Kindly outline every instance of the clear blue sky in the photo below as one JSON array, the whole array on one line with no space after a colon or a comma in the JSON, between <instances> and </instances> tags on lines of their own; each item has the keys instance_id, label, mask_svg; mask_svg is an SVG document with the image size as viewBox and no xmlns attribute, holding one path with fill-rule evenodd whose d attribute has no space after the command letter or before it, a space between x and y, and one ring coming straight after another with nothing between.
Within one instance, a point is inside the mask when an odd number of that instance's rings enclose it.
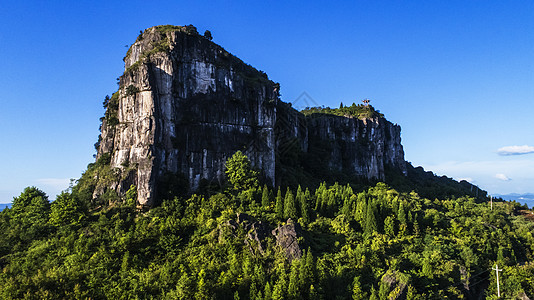
<instances>
[{"instance_id":1,"label":"clear blue sky","mask_svg":"<svg viewBox=\"0 0 534 300\"><path fill-rule=\"evenodd\" d=\"M292 102L306 91L318 105L332 106L360 101L366 98L390 120L402 126L402 138L407 160L428 170L457 179L466 178L491 193L534 192L534 152L534 89L534 1L494 1L310 1L299 4L289 1L214 1L203 3L192 1L5 1L0 12L0 139L2 143L0 150L0 203L9 202L26 186L35 185L49 194L51 199L68 186L69 178L77 178L93 159L104 97L117 89L116 79L123 71L123 56L140 31L151 26L165 24L197 26L199 32L210 29L214 41L256 68L266 71L271 79L281 83L282 100Z\"/></svg>"}]
</instances>

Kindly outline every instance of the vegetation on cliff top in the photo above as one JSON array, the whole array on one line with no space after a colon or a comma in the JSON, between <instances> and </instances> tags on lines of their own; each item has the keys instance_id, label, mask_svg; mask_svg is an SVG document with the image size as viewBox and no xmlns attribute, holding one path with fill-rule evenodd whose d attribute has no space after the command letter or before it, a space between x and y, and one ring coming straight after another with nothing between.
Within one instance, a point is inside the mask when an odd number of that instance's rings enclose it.
<instances>
[{"instance_id":1,"label":"vegetation on cliff top","mask_svg":"<svg viewBox=\"0 0 534 300\"><path fill-rule=\"evenodd\" d=\"M352 117L361 119L380 118L384 118L384 115L377 110L373 106L366 104L367 105L358 104L358 105L354 103L350 106L345 106L341 103L339 108L321 107L307 107L301 111L304 115L309 116L315 114L327 114L340 116L347 117Z\"/></svg>"},{"instance_id":2,"label":"vegetation on cliff top","mask_svg":"<svg viewBox=\"0 0 534 300\"><path fill-rule=\"evenodd\" d=\"M322 184L316 189L273 189L258 186L256 175L245 157L239 154L227 163L232 179L222 192L196 194L189 197L167 199L158 207L141 214L135 207L135 186L124 196L107 194L102 197L105 206L91 202L90 193L93 182L81 180L50 205L45 194L36 188L27 188L14 200L12 208L0 212L0 298L71 299L85 298L100 299L132 298L141 299L382 299L418 299L473 298L478 295L495 300L496 274L490 269L497 264L503 270L500 274L501 294L508 299L534 294L534 265L530 264L534 253L533 223L522 216L524 208L513 202L497 202L491 210L488 203L477 203L474 198L424 198L414 192L399 192L382 183L357 191L349 185ZM300 258L288 259L287 252L270 231L287 223L288 216L297 222L296 239ZM91 165L90 169L101 169L104 160Z\"/></svg>"}]
</instances>

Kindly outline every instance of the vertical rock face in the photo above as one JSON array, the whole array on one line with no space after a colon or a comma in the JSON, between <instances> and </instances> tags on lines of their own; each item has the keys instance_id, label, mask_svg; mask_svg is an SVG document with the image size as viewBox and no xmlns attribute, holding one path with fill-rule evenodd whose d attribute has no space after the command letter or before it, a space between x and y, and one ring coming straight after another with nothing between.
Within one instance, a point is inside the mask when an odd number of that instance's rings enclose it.
<instances>
[{"instance_id":1,"label":"vertical rock face","mask_svg":"<svg viewBox=\"0 0 534 300\"><path fill-rule=\"evenodd\" d=\"M125 58L125 74L121 77L117 100L118 104L117 113L118 124L111 127L108 120L103 120L102 137L98 154L111 153L111 166L122 170L123 177L118 189L122 192L132 184L137 184L139 204L151 206L156 196L158 180L169 174L180 174L186 177L192 190L197 187L202 179L210 181L221 181L224 174L224 164L227 158L238 150L243 150L268 181L274 183L274 128L278 95L273 82L264 74L245 64L219 46L199 35L194 27L159 26L145 30L131 47Z\"/></svg>"},{"instance_id":2,"label":"vertical rock face","mask_svg":"<svg viewBox=\"0 0 534 300\"><path fill-rule=\"evenodd\" d=\"M393 124L382 117L364 118L351 117L320 113L305 116L292 108L284 107L284 103L280 102L278 111L276 131L277 145L277 155L282 156L288 151L295 151L296 147L302 152L309 164L304 166L305 170L323 177L333 173L341 173L350 177L365 178L371 180L385 180L385 166L393 167L406 176L407 170L400 135L400 126ZM330 172L323 172L317 169L326 169Z\"/></svg>"},{"instance_id":3,"label":"vertical rock face","mask_svg":"<svg viewBox=\"0 0 534 300\"><path fill-rule=\"evenodd\" d=\"M308 132L310 144L327 144L330 149L329 154L326 158L329 169L355 176L381 180L385 180L385 164L395 167L406 174L406 167L403 148L400 142L400 126L393 124L382 118L361 119L327 115L310 118L308 125Z\"/></svg>"},{"instance_id":4,"label":"vertical rock face","mask_svg":"<svg viewBox=\"0 0 534 300\"><path fill-rule=\"evenodd\" d=\"M137 186L139 204L149 206L153 205L167 177L174 181L179 177L187 180L190 190L196 189L203 181L217 183L223 182L225 161L238 150L243 151L261 173L263 179L271 185L275 184L277 157L296 150L304 153L328 152L324 157L328 168L359 177L384 179L384 164L393 165L405 171L404 155L400 141L400 127L382 118L364 120L328 115L306 117L278 100L278 84L269 80L266 74L251 67L208 39L199 35L193 26L157 26L145 30L131 47L125 58L125 73L121 76L119 89L110 100L102 126L97 158L107 153L111 156L111 165L120 175L120 179L112 188L123 194L133 183Z\"/></svg>"}]
</instances>

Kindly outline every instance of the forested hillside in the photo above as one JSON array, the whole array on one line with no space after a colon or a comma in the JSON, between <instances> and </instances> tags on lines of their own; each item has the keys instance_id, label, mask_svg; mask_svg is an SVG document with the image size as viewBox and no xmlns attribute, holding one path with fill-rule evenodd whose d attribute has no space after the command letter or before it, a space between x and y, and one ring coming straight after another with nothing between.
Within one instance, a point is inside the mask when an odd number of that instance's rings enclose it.
<instances>
[{"instance_id":1,"label":"forested hillside","mask_svg":"<svg viewBox=\"0 0 534 300\"><path fill-rule=\"evenodd\" d=\"M220 190L205 189L197 194L167 198L159 206L146 211L136 207L136 189L133 185L123 198L110 189L95 201L92 197L96 182L114 175L107 164L100 161L92 164L77 183L51 203L43 192L34 187L26 188L13 202L13 206L0 212L0 299L348 299L496 299L495 264L500 268L500 292L505 299L534 296L534 265L530 263L534 252L533 223L524 215L532 214L515 202L486 203L467 196L446 198L428 196L433 192L430 185L425 191L426 197L407 189L409 182L402 182L405 188L398 191L381 182L368 187L324 183L316 188L270 188L261 185L247 157L238 152L226 163L228 183ZM178 187L167 185L170 195Z\"/></svg>"}]
</instances>

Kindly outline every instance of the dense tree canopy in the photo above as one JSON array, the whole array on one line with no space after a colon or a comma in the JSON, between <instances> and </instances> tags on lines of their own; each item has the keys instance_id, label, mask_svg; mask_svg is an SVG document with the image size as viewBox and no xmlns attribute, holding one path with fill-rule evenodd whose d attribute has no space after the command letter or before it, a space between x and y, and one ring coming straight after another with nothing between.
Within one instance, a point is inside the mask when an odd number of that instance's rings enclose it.
<instances>
[{"instance_id":1,"label":"dense tree canopy","mask_svg":"<svg viewBox=\"0 0 534 300\"><path fill-rule=\"evenodd\" d=\"M493 208L470 197L427 199L414 192L400 192L382 183L360 190L350 185L322 184L314 189L271 189L266 186L260 187L248 162L239 155L228 165L231 189L217 193L167 199L159 206L144 213L136 208L134 186L122 197L105 193L99 201L87 200L89 181L84 177L68 192L63 193L50 205L45 194L36 188L27 188L13 202L12 208L0 211L0 299L28 298L33 299L148 299L446 299L477 298L496 299L496 277L492 268L497 264L503 270L500 274L501 294L507 299L534 295L534 264L530 264L534 251L533 223L528 217L529 211L514 202L495 202ZM287 224L287 217L296 221L296 243L301 252L299 258L291 259L272 231ZM91 170L102 170L96 165Z\"/></svg>"}]
</instances>

